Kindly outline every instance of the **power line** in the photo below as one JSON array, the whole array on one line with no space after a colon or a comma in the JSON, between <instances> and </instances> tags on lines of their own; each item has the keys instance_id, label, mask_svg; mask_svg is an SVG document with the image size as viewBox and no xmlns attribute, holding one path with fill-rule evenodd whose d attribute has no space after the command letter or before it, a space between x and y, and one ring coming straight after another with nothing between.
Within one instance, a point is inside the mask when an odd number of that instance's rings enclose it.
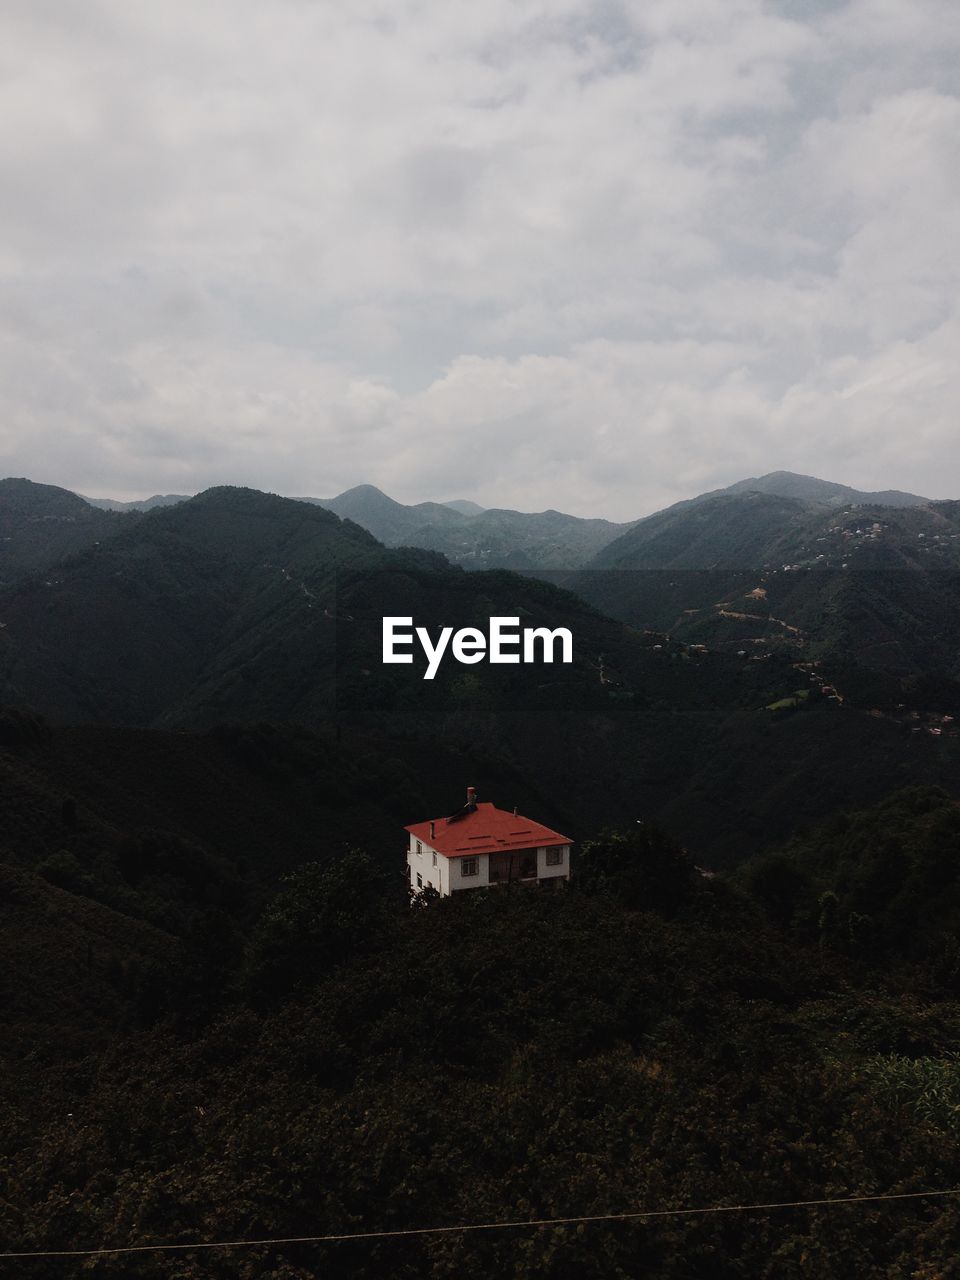
<instances>
[{"instance_id":1,"label":"power line","mask_svg":"<svg viewBox=\"0 0 960 1280\"><path fill-rule=\"evenodd\" d=\"M713 1206L696 1208L635 1211L598 1215L518 1220L431 1227L278 1238L244 1239L211 1242L167 1243L70 1250L0 1252L0 1260L18 1259L118 1255L152 1252L194 1251L211 1249L313 1244L409 1237L421 1237L471 1232L690 1216L832 1206L959 1196L958 1189L880 1194L779 1202Z\"/></svg>"}]
</instances>

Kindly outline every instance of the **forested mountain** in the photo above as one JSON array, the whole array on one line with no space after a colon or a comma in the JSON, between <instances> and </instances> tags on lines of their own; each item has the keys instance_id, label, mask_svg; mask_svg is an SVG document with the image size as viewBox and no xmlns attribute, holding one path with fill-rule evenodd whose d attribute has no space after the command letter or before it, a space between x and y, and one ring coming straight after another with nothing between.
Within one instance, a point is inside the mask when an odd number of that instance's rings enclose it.
<instances>
[{"instance_id":1,"label":"forested mountain","mask_svg":"<svg viewBox=\"0 0 960 1280\"><path fill-rule=\"evenodd\" d=\"M958 994L955 936L942 930L960 909L956 869L943 856L958 831L957 807L939 792L903 793L875 812L853 813L805 839L822 857L810 872L791 876L796 848L744 867L738 885L702 878L676 843L656 830L605 831L585 843L573 888L555 897L520 890L462 895L412 911L362 852L325 852L264 893L262 859L216 863L178 833L98 828L123 791L37 818L58 823L88 869L67 888L68 857L3 870L8 946L0 1082L2 1092L0 1234L23 1251L177 1243L185 1249L68 1260L93 1275L186 1280L244 1278L512 1275L553 1279L645 1274L669 1279L772 1274L834 1276L940 1273L956 1251L956 1205L941 1197L710 1215L678 1212L715 1206L941 1191L957 1184ZM192 1242L386 1232L535 1219L541 1226L197 1251ZM896 933L872 933L864 894L881 913L896 903L897 883L911 887ZM230 758L239 743L208 741L210 773L240 781L249 764ZM223 817L222 847L243 836L231 802L204 818L209 831ZM46 1279L60 1260L20 1258L16 1274ZM640 1212L679 1216L553 1224L548 1220ZM35 744L12 765L29 775L42 761ZM58 743L61 768L81 744Z\"/></svg>"},{"instance_id":2,"label":"forested mountain","mask_svg":"<svg viewBox=\"0 0 960 1280\"><path fill-rule=\"evenodd\" d=\"M947 711L927 688L888 691L905 712L877 719L874 691L850 690L843 706L822 695L790 651L753 663L740 654L704 651L606 619L567 591L501 571L466 573L428 551L386 550L361 528L315 506L245 490L217 489L180 505L139 516L112 539L65 562L52 579L33 579L0 595L0 675L5 701L29 705L54 721L200 729L223 723L294 722L316 730L380 737L388 754L446 741L482 770L485 761L516 768L546 795L563 796L570 827L655 815L671 825L705 863L732 861L853 799L869 803L904 781L947 782L959 745L951 733L912 735L903 717ZM575 637L573 665L464 667L450 658L432 681L422 680L424 661L403 668L382 664L381 619L387 615L411 616L435 637L441 626L485 625L489 616L518 616L524 626L567 627ZM838 760L855 759L843 788L836 781ZM792 803L783 806L783 777L791 778ZM800 713L782 718L781 703Z\"/></svg>"},{"instance_id":3,"label":"forested mountain","mask_svg":"<svg viewBox=\"0 0 960 1280\"><path fill-rule=\"evenodd\" d=\"M960 525L957 502L946 502L900 508L879 506L828 506L794 497L749 492L724 493L677 505L640 521L596 554L588 568L645 569L782 569L785 564L799 567L904 568L960 567Z\"/></svg>"},{"instance_id":4,"label":"forested mountain","mask_svg":"<svg viewBox=\"0 0 960 1280\"><path fill-rule=\"evenodd\" d=\"M28 575L45 572L66 557L113 535L119 526L117 516L96 510L72 492L55 486L36 484L26 479L8 478L0 481L0 590Z\"/></svg>"},{"instance_id":5,"label":"forested mountain","mask_svg":"<svg viewBox=\"0 0 960 1280\"><path fill-rule=\"evenodd\" d=\"M601 519L583 519L552 510L536 513L481 508L471 503L456 502L445 504L427 502L409 506L398 503L371 485L360 485L330 500L310 499L360 524L388 546L411 545L439 551L454 563L469 569L506 568L522 571L543 568L572 568L580 566L628 526Z\"/></svg>"},{"instance_id":6,"label":"forested mountain","mask_svg":"<svg viewBox=\"0 0 960 1280\"><path fill-rule=\"evenodd\" d=\"M636 545L651 567L602 569L569 580L582 594L502 570L467 573L432 550L386 548L358 524L315 505L227 487L142 514L98 513L62 491L13 484L6 516L24 554L0 601L0 714L0 1241L22 1251L324 1235L949 1189L958 1183L960 915L955 556L958 506L829 509L774 494L728 495L658 517ZM501 1275L559 1280L645 1275L663 1278L943 1275L958 1250L956 1205L922 1197L892 1202L268 1246L16 1261L16 1275L46 1280L53 1266L145 1280ZM576 842L571 890L556 896L504 889L409 907L402 877L404 824L457 809L468 781L486 798L567 832ZM574 632L574 664L531 667L442 664L435 679L381 661L381 618L408 614L431 633L503 615ZM707 552L712 537L721 569L679 568ZM583 601L600 581L616 620ZM59 555L41 514L72 532Z\"/></svg>"},{"instance_id":7,"label":"forested mountain","mask_svg":"<svg viewBox=\"0 0 960 1280\"><path fill-rule=\"evenodd\" d=\"M692 500L696 502L724 494L736 494L752 492L788 498L796 498L816 504L836 507L856 505L902 507L928 504L929 499L899 490L865 491L841 484L787 471L779 471L739 481L723 489L710 492Z\"/></svg>"},{"instance_id":8,"label":"forested mountain","mask_svg":"<svg viewBox=\"0 0 960 1280\"><path fill-rule=\"evenodd\" d=\"M468 500L459 499L449 501L442 504L462 514L470 516L482 514L485 509L478 504Z\"/></svg>"},{"instance_id":9,"label":"forested mountain","mask_svg":"<svg viewBox=\"0 0 960 1280\"><path fill-rule=\"evenodd\" d=\"M591 565L617 568L625 558L631 567L677 567L710 567L718 563L757 567L796 545L794 536L830 513L859 506L904 508L929 505L926 498L895 490L871 493L812 477L782 471L739 481L731 486L682 501L651 516L619 525L602 519L584 519L550 511L535 514L504 510L483 510L470 503L401 505L371 485L361 485L329 500L310 499L356 521L388 545L415 545L438 550L465 568L504 567L526 572L538 569L574 569ZM450 519L451 508L464 519ZM751 502L726 501L754 497ZM705 508L693 517L691 508Z\"/></svg>"},{"instance_id":10,"label":"forested mountain","mask_svg":"<svg viewBox=\"0 0 960 1280\"><path fill-rule=\"evenodd\" d=\"M552 576L608 613L638 627L667 631L675 638L727 652L778 652L808 663L825 662L833 683L855 683L854 667L900 679L940 676L952 681L960 677L960 504L948 502L905 508L859 507L824 510L790 499L757 494L725 495L650 517L608 546L583 573ZM891 710L904 701L894 684L879 684L873 700Z\"/></svg>"},{"instance_id":11,"label":"forested mountain","mask_svg":"<svg viewBox=\"0 0 960 1280\"><path fill-rule=\"evenodd\" d=\"M437 526L441 529L459 526L467 517L443 503L428 502L410 506L397 502L372 485L360 485L346 491L332 499L306 498L302 500L319 505L359 524L386 545L421 545L416 536Z\"/></svg>"},{"instance_id":12,"label":"forested mountain","mask_svg":"<svg viewBox=\"0 0 960 1280\"><path fill-rule=\"evenodd\" d=\"M136 511L149 511L159 507L175 505L188 500L189 495L169 494L164 495L156 494L147 499L126 501L94 498L84 496L84 500L90 505L99 509L123 512Z\"/></svg>"},{"instance_id":13,"label":"forested mountain","mask_svg":"<svg viewBox=\"0 0 960 1280\"><path fill-rule=\"evenodd\" d=\"M73 557L48 581L33 579L0 597L0 618L4 623L0 663L9 699L22 701L58 719L148 725L164 715L173 716L179 701L206 685L212 700L229 712L231 689L235 706L249 705L249 664L279 671L281 656L309 623L322 630L321 609L314 620L305 575L316 589L331 588L338 569L353 564L377 564L385 553L367 532L321 509L244 490L212 490L191 501L134 518L116 536ZM289 704L273 706L274 718L283 718Z\"/></svg>"},{"instance_id":14,"label":"forested mountain","mask_svg":"<svg viewBox=\"0 0 960 1280\"><path fill-rule=\"evenodd\" d=\"M950 506L897 490L872 493L813 477L782 471L752 478L677 503L653 515L624 523L570 516L556 510L534 513L484 508L465 500L401 504L370 484L356 486L331 499L305 497L297 500L323 507L362 526L388 547L413 546L440 551L452 562L469 569L504 568L530 572L545 569L571 570L586 567L757 567L800 549L838 514L873 520L890 514L888 508L944 508ZM143 512L189 500L182 495L158 495L142 501L122 502L109 499L81 499L100 510ZM935 517L930 523L931 537L937 532Z\"/></svg>"}]
</instances>

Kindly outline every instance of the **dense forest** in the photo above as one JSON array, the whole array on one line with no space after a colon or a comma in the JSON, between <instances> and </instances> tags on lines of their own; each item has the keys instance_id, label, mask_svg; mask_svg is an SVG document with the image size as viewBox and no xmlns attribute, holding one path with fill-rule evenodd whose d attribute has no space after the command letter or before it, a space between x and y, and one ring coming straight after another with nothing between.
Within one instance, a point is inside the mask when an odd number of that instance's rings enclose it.
<instances>
[{"instance_id":1,"label":"dense forest","mask_svg":"<svg viewBox=\"0 0 960 1280\"><path fill-rule=\"evenodd\" d=\"M226 730L209 735L53 734L40 721L6 715L2 923L4 1035L0 1143L0 1223L5 1244L25 1250L315 1235L946 1189L960 1183L957 1118L960 1095L959 807L943 790L912 788L747 862L730 877L705 876L674 838L648 824L597 832L582 842L572 888L558 896L517 889L411 904L377 830L406 782L401 769L365 772L310 738ZM82 1274L155 1277L463 1276L939 1276L958 1246L955 1201L921 1200L236 1250L108 1256L83 1261ZM17 1260L14 1275L78 1275L78 1260ZM262 810L283 837L269 846L251 818ZM135 794L129 780L153 754L154 780ZM319 787L298 789L304 751ZM118 782L115 769L123 751L135 762Z\"/></svg>"}]
</instances>

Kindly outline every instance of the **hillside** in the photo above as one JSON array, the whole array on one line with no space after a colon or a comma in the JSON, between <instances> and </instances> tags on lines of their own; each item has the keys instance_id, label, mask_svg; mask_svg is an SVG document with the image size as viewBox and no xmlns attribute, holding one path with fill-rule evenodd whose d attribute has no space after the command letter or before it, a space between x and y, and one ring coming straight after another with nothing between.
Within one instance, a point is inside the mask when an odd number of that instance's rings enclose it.
<instances>
[{"instance_id":1,"label":"hillside","mask_svg":"<svg viewBox=\"0 0 960 1280\"><path fill-rule=\"evenodd\" d=\"M586 568L675 569L755 568L788 555L799 547L807 533L811 516L810 507L798 499L754 493L743 495L725 494L670 508L641 520L602 549Z\"/></svg>"},{"instance_id":2,"label":"hillside","mask_svg":"<svg viewBox=\"0 0 960 1280\"><path fill-rule=\"evenodd\" d=\"M734 494L754 492L806 501L836 507L856 505L902 507L927 505L930 499L899 490L864 491L846 485L785 471L778 471L736 482L724 489L702 495L697 501L722 494Z\"/></svg>"},{"instance_id":3,"label":"hillside","mask_svg":"<svg viewBox=\"0 0 960 1280\"><path fill-rule=\"evenodd\" d=\"M800 501L751 493L717 497L648 518L603 550L585 572L554 579L630 625L669 632L677 638L732 652L761 646L809 661L852 662L903 677L923 673L960 677L960 507L950 502L903 508L859 507L824 510Z\"/></svg>"},{"instance_id":4,"label":"hillside","mask_svg":"<svg viewBox=\"0 0 960 1280\"><path fill-rule=\"evenodd\" d=\"M903 723L907 712L944 713L951 705L938 687L890 691L908 710L877 719L875 691L847 682L843 705L812 695L797 714L781 719L769 712L810 681L790 650L753 662L733 650L703 652L603 617L571 593L502 571L466 573L427 551L388 551L359 527L315 506L244 490L220 489L138 518L113 539L64 563L55 580L33 580L0 596L0 672L6 701L27 704L58 722L203 730L224 723L295 723L381 756L422 760L428 776L438 741L455 751L475 778L521 778L527 791L549 799L561 830L651 815L666 821L706 864L734 861L853 799L868 804L904 782L949 783L958 745L952 733L914 736ZM381 661L381 618L409 614L436 636L439 626L484 625L488 616L519 616L524 626L566 626L576 638L573 665L531 668L445 663L434 681L422 680L422 664L385 667ZM839 763L852 760L845 783L839 785ZM448 784L460 793L463 775Z\"/></svg>"},{"instance_id":5,"label":"hillside","mask_svg":"<svg viewBox=\"0 0 960 1280\"><path fill-rule=\"evenodd\" d=\"M960 807L954 797L934 788L915 788L897 792L875 808L839 815L823 827L797 836L783 848L749 864L738 877L776 923L808 941L817 941L826 934L831 945L874 963L885 963L891 956L913 958L936 955L941 963L952 965L960 925L960 885L956 854L960 831Z\"/></svg>"},{"instance_id":6,"label":"hillside","mask_svg":"<svg viewBox=\"0 0 960 1280\"><path fill-rule=\"evenodd\" d=\"M110 499L94 498L83 496L83 500L92 506L99 509L123 512L128 511L149 511L159 507L175 505L188 500L189 495L171 494L161 495L157 494L142 500L121 501Z\"/></svg>"},{"instance_id":7,"label":"hillside","mask_svg":"<svg viewBox=\"0 0 960 1280\"><path fill-rule=\"evenodd\" d=\"M641 553L650 567L705 567L713 563L756 563L792 549L791 524L800 512L812 517L858 508L903 508L929 506L929 500L897 489L873 493L813 477L781 471L755 477L685 500L641 520L618 524L604 519L574 517L555 510L533 513L483 507L466 500L401 504L370 484L356 486L331 499L307 497L296 500L321 506L362 526L388 547L415 546L441 552L453 563L469 569L506 568L521 572L578 569L593 564L608 566L623 557L633 563ZM84 499L91 507L118 512L143 512L188 501L183 495L157 495L143 501L121 502L110 499ZM684 516L693 508L704 508L700 538ZM757 496L744 520L736 503L724 504L724 500ZM723 529L716 515L726 512L732 527Z\"/></svg>"},{"instance_id":8,"label":"hillside","mask_svg":"<svg viewBox=\"0 0 960 1280\"><path fill-rule=\"evenodd\" d=\"M119 527L117 516L95 510L81 498L67 490L54 486L37 484L26 479L9 478L0 480L0 590L32 574L48 572L64 558L113 535Z\"/></svg>"},{"instance_id":9,"label":"hillside","mask_svg":"<svg viewBox=\"0 0 960 1280\"><path fill-rule=\"evenodd\" d=\"M545 569L576 569L592 564L612 568L625 556L636 569L641 551L650 567L710 567L715 564L754 565L792 547L791 525L811 516L857 506L902 508L928 505L928 499L896 490L872 493L813 477L782 471L745 479L730 486L683 501L643 519L619 525L603 519L583 519L552 510L534 514L498 509L484 510L471 503L421 503L406 507L369 485L361 485L332 499L310 499L360 524L388 546L415 545L439 551L464 568L510 568L524 573ZM700 530L685 518L691 508L703 509ZM732 499L759 495L746 509Z\"/></svg>"},{"instance_id":10,"label":"hillside","mask_svg":"<svg viewBox=\"0 0 960 1280\"><path fill-rule=\"evenodd\" d=\"M369 531L380 541L389 546L416 545L415 535L422 530L434 527L455 527L468 517L444 504L431 502L409 506L399 503L372 485L358 485L332 499L305 498L304 500L321 506L344 518L350 519Z\"/></svg>"},{"instance_id":11,"label":"hillside","mask_svg":"<svg viewBox=\"0 0 960 1280\"><path fill-rule=\"evenodd\" d=\"M0 683L7 701L21 701L59 720L149 725L205 683L224 710L249 708L251 662L258 671L280 671L284 653L307 628L311 635L324 632L321 607L315 611L310 591L332 590L337 571L348 565L381 562L383 551L367 532L316 507L246 490L210 490L189 502L144 514L112 538L71 558L51 581L33 579L0 596ZM282 719L290 707L277 701L273 717ZM322 646L316 664L323 670Z\"/></svg>"},{"instance_id":12,"label":"hillside","mask_svg":"<svg viewBox=\"0 0 960 1280\"><path fill-rule=\"evenodd\" d=\"M707 495L690 503L679 504L640 521L600 551L587 569L740 569L782 571L785 567L870 569L879 568L920 569L960 567L960 529L956 503L946 502L897 508L849 505L829 508L800 498L752 492Z\"/></svg>"},{"instance_id":13,"label":"hillside","mask_svg":"<svg viewBox=\"0 0 960 1280\"><path fill-rule=\"evenodd\" d=\"M33 1250L306 1236L912 1192L957 1186L958 1001L960 685L946 671L954 649L956 504L891 511L866 525L862 510L812 514L794 499L728 496L685 527L677 511L653 533L658 553L692 560L727 527L729 568L601 569L582 576L618 610L648 609L669 627L628 626L551 583L496 569L467 573L430 550L385 548L360 526L316 505L223 487L149 513L114 518L113 535L0 592L0 668L5 696L48 713L0 706L0 1232L7 1248ZM538 1276L544 1280L758 1276L941 1275L957 1253L953 1201L919 1198L880 1204L618 1221L253 1247L70 1259L92 1275L160 1280ZM467 782L491 800L569 833L575 842L572 888L556 896L506 888L410 907L402 885L402 826L458 807ZM443 664L435 680L381 661L381 616L411 615L432 634L500 614L574 631L574 664L536 667ZM792 559L742 571L736 557L767 545ZM50 1258L17 1260L17 1276L48 1280ZM909 675L890 668L890 649L923 667ZM830 650L846 634L863 649Z\"/></svg>"},{"instance_id":14,"label":"hillside","mask_svg":"<svg viewBox=\"0 0 960 1280\"><path fill-rule=\"evenodd\" d=\"M310 499L363 526L388 546L415 546L441 552L453 563L469 569L506 568L522 572L542 568L576 568L583 564L626 527L601 519L583 519L552 510L536 513L481 508L472 503L457 502L444 504L429 502L406 506L395 501L371 485L360 485L330 500Z\"/></svg>"},{"instance_id":15,"label":"hillside","mask_svg":"<svg viewBox=\"0 0 960 1280\"><path fill-rule=\"evenodd\" d=\"M31 1077L16 1068L29 1026L8 1023L1 1047L5 1117L0 1132L0 1234L14 1249L282 1239L284 1243L211 1251L144 1252L135 1259L142 1280L416 1276L445 1280L469 1274L601 1279L611 1276L763 1276L772 1258L799 1260L787 1273L821 1276L942 1275L956 1253L956 1216L951 1199L928 1198L712 1215L600 1220L604 1215L915 1193L957 1185L958 991L941 938L915 929L910 964L893 955L867 962L831 911L812 945L776 916L777 884L767 863L748 869L744 889L699 877L670 838L633 827L588 842L580 885L559 896L520 891L467 894L411 912L370 871L362 853L293 873L222 964L202 1003L167 989L173 1007L144 1009L93 1056L77 1057L70 1032L92 1013L76 1007L64 1045L33 1049ZM534 1219L531 1228L418 1234L421 1229ZM93 1275L130 1275L129 1256L82 1262ZM414 1232L315 1244L290 1239L348 1232ZM894 800L887 812L899 832L911 829L910 802ZM16 1274L46 1280L51 1260L20 1259ZM879 814L852 816L854 827L884 820ZM548 1221L572 1216L598 1219L578 1224Z\"/></svg>"},{"instance_id":16,"label":"hillside","mask_svg":"<svg viewBox=\"0 0 960 1280\"><path fill-rule=\"evenodd\" d=\"M485 509L475 502L468 500L459 499L449 501L443 504L444 505L463 515L469 516L482 514Z\"/></svg>"},{"instance_id":17,"label":"hillside","mask_svg":"<svg viewBox=\"0 0 960 1280\"><path fill-rule=\"evenodd\" d=\"M420 744L395 745L354 735L315 734L297 726L221 725L204 734L101 727L52 727L33 715L0 708L0 794L4 806L0 861L19 872L38 873L61 888L94 900L110 910L184 938L207 913L226 910L240 922L258 907L258 896L286 871L314 859L326 860L360 843L381 861L382 870L399 878L402 867L396 861L398 830L420 812L451 810L464 792L464 777L472 777L488 793L496 789L553 822L561 821L563 803L540 795L524 776L502 764L480 763L436 742L428 754Z\"/></svg>"}]
</instances>

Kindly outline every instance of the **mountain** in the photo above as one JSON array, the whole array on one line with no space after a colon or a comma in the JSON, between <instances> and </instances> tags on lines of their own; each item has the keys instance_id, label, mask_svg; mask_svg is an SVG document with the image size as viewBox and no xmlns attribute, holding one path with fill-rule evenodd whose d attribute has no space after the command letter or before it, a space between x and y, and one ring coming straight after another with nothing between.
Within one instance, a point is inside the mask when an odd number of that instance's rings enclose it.
<instances>
[{"instance_id":1,"label":"mountain","mask_svg":"<svg viewBox=\"0 0 960 1280\"><path fill-rule=\"evenodd\" d=\"M38 484L23 478L0 479L0 589L28 575L45 572L64 558L112 536L119 526L116 515L94 510L81 498L69 491L55 486Z\"/></svg>"},{"instance_id":2,"label":"mountain","mask_svg":"<svg viewBox=\"0 0 960 1280\"><path fill-rule=\"evenodd\" d=\"M726 491L677 504L637 522L600 551L586 568L625 569L782 569L785 564L807 567L893 567L908 568L951 567L959 564L957 503L945 502L888 507L856 504L836 505L816 500L743 489L736 492Z\"/></svg>"},{"instance_id":3,"label":"mountain","mask_svg":"<svg viewBox=\"0 0 960 1280\"><path fill-rule=\"evenodd\" d=\"M369 484L359 486L331 499L309 499L357 522L389 546L410 545L436 550L464 568L509 568L521 572L615 566L622 554L637 568L640 557L650 567L705 567L728 562L752 565L793 549L792 526L801 527L812 512L832 513L844 507L921 507L929 500L896 490L871 493L816 478L781 471L750 479L681 502L638 521L619 524L605 520L574 517L552 510L535 514L502 509L483 509L467 502L400 504ZM691 508L706 508L701 522L684 520ZM734 499L756 497L749 507L741 508Z\"/></svg>"},{"instance_id":4,"label":"mountain","mask_svg":"<svg viewBox=\"0 0 960 1280\"><path fill-rule=\"evenodd\" d=\"M931 500L911 493L895 490L872 492L863 491L841 484L787 471L777 471L762 476L745 479L723 489L702 495L694 502L722 494L734 494L756 492L780 497L793 498L834 507L855 505L903 507L926 505Z\"/></svg>"},{"instance_id":5,"label":"mountain","mask_svg":"<svg viewBox=\"0 0 960 1280\"><path fill-rule=\"evenodd\" d=\"M728 494L667 514L579 580L626 615L645 608L670 622L661 632L608 617L568 589L500 569L467 573L431 550L385 547L357 523L310 503L227 487L145 513L82 512L63 491L9 481L3 516L23 557L55 554L46 526L74 531L59 561L0 584L0 697L42 708L0 707L0 1236L24 1280L48 1280L54 1255L91 1248L87 1270L159 1280L236 1276L448 1279L466 1275L722 1277L768 1275L775 1256L793 1276L948 1275L957 1254L952 1189L960 1176L959 773L956 558L960 504L840 508L770 493ZM565 831L576 841L573 882L562 894L505 887L410 905L402 877L404 824L458 808L468 781L486 798ZM572 665L442 665L435 680L381 661L381 617L410 614L436 639L439 626L483 626L496 613L574 632ZM866 653L893 647L918 670L867 669ZM704 1206L812 1205L794 1212L703 1213ZM109 536L85 541L89 521L103 520ZM843 636L856 649L814 655Z\"/></svg>"},{"instance_id":6,"label":"mountain","mask_svg":"<svg viewBox=\"0 0 960 1280\"><path fill-rule=\"evenodd\" d=\"M650 545L647 558L659 567L667 567L671 541L667 528L692 507L715 508L723 499L754 495L785 500L783 507L756 505L746 527L760 515L767 527L724 530L718 546L753 561L763 551L770 551L778 513L787 524L792 512L802 508L829 512L845 507L911 507L928 505L928 499L896 490L870 493L813 477L782 471L756 477L678 503L641 521L621 523L570 516L552 509L535 514L503 509L485 509L467 500L402 505L372 485L358 485L331 499L305 497L298 500L323 507L360 525L389 547L416 546L441 552L453 563L469 568L507 568L522 572L584 568L597 558L598 565L608 563L603 553L633 528L651 521L635 543L625 544L631 554L662 525L663 545ZM187 501L183 495L157 495L146 500L122 503L111 499L85 499L93 506L103 510L143 512ZM701 547L691 546L687 557L706 563L713 532L707 521ZM789 502L800 502L801 508L789 508Z\"/></svg>"},{"instance_id":7,"label":"mountain","mask_svg":"<svg viewBox=\"0 0 960 1280\"><path fill-rule=\"evenodd\" d=\"M457 526L465 517L445 504L431 502L408 506L398 503L373 485L359 485L331 499L306 499L358 524L369 531L380 541L389 546L421 545L414 540L418 532L436 525Z\"/></svg>"},{"instance_id":8,"label":"mountain","mask_svg":"<svg viewBox=\"0 0 960 1280\"><path fill-rule=\"evenodd\" d=\"M812 876L784 853L744 868L743 885L701 876L668 836L636 826L600 834L582 848L582 874L564 894L496 889L411 907L361 851L337 856L320 821L317 859L296 868L257 903L180 833L142 831L102 797L80 823L109 823L119 842L92 856L71 888L59 886L66 858L34 873L2 869L0 955L2 1087L0 1234L6 1250L42 1253L17 1259L16 1276L47 1280L57 1249L141 1249L133 1268L124 1253L94 1259L96 1271L158 1280L205 1280L212 1275L365 1280L401 1275L446 1280L461 1276L650 1277L769 1276L771 1257L805 1259L785 1274L827 1276L948 1275L957 1251L952 1189L960 1178L957 1057L960 1040L955 928L957 805L928 791L900 793L877 811L844 815L808 840L821 859ZM101 904L105 892L169 909L165 930ZM230 759L211 755L210 793L217 818L217 776L224 771L231 801L243 774ZM735 1205L816 1205L739 1214ZM16 763L49 775L44 753ZM156 763L177 763L171 743Z\"/></svg>"},{"instance_id":9,"label":"mountain","mask_svg":"<svg viewBox=\"0 0 960 1280\"><path fill-rule=\"evenodd\" d=\"M439 551L454 563L469 569L482 568L506 568L523 573L545 569L568 568L583 565L625 527L605 520L575 517L552 509L537 513L523 513L510 510L489 509L458 526L432 527L417 531L411 539L413 544Z\"/></svg>"},{"instance_id":10,"label":"mountain","mask_svg":"<svg viewBox=\"0 0 960 1280\"><path fill-rule=\"evenodd\" d=\"M150 511L158 507L175 505L188 500L188 495L178 495L172 494L162 495L158 494L143 500L121 501L110 499L103 499L84 497L84 501L94 507L105 510L120 511Z\"/></svg>"},{"instance_id":11,"label":"mountain","mask_svg":"<svg viewBox=\"0 0 960 1280\"><path fill-rule=\"evenodd\" d=\"M901 719L908 702L903 690L921 677L930 684L927 709L953 714L960 668L960 504L950 501L903 508L857 506L834 509L793 498L751 492L708 497L648 517L603 550L581 574L549 575L609 614L639 628L667 632L673 639L728 653L778 653L808 665L824 663L833 684L842 683L879 709Z\"/></svg>"},{"instance_id":12,"label":"mountain","mask_svg":"<svg viewBox=\"0 0 960 1280\"><path fill-rule=\"evenodd\" d=\"M482 509L471 503L422 503L405 507L371 485L360 485L332 499L309 499L359 524L388 546L408 545L438 551L454 563L470 569L507 568L521 572L544 568L575 568L582 565L626 527L601 519L583 519L552 510L539 513L525 513L504 509Z\"/></svg>"},{"instance_id":13,"label":"mountain","mask_svg":"<svg viewBox=\"0 0 960 1280\"><path fill-rule=\"evenodd\" d=\"M442 742L478 777L518 779L557 811L553 825L565 830L652 814L667 823L708 863L735 859L852 799L870 803L901 782L947 783L956 753L954 738L905 735L901 718L875 719L873 693L849 697L843 708L818 694L790 717L771 714L808 682L790 650L753 663L722 645L700 653L687 641L651 635L604 616L568 591L505 571L464 572L430 551L384 548L368 532L320 507L253 491L220 488L173 507L126 518L116 536L66 560L51 579L31 579L0 593L0 699L30 706L55 721L204 731L223 723L293 723L340 738L346 749L421 760L426 775ZM484 626L490 616L518 616L524 626L567 627L575 638L573 664L529 668L444 662L435 680L422 680L423 664L384 666L380 620L387 615L411 616L435 638L441 626ZM948 711L939 687L902 691L894 699L920 714ZM783 795L783 777L791 778L789 804Z\"/></svg>"},{"instance_id":14,"label":"mountain","mask_svg":"<svg viewBox=\"0 0 960 1280\"><path fill-rule=\"evenodd\" d=\"M798 499L758 493L722 494L676 505L641 520L604 547L586 567L592 569L697 569L758 567L796 553L808 534L811 515L810 507Z\"/></svg>"},{"instance_id":15,"label":"mountain","mask_svg":"<svg viewBox=\"0 0 960 1280\"><path fill-rule=\"evenodd\" d=\"M116 535L64 562L50 581L31 579L0 597L0 680L6 679L9 700L20 700L61 720L149 724L163 714L174 717L179 700L209 687L210 701L254 709L258 703L250 683L254 667L273 685L272 718L293 714L291 687L268 674L283 667L280 656L313 619L312 591L332 590L336 572L349 564L379 562L383 549L366 531L317 507L246 490L214 489L184 503L129 518Z\"/></svg>"}]
</instances>

